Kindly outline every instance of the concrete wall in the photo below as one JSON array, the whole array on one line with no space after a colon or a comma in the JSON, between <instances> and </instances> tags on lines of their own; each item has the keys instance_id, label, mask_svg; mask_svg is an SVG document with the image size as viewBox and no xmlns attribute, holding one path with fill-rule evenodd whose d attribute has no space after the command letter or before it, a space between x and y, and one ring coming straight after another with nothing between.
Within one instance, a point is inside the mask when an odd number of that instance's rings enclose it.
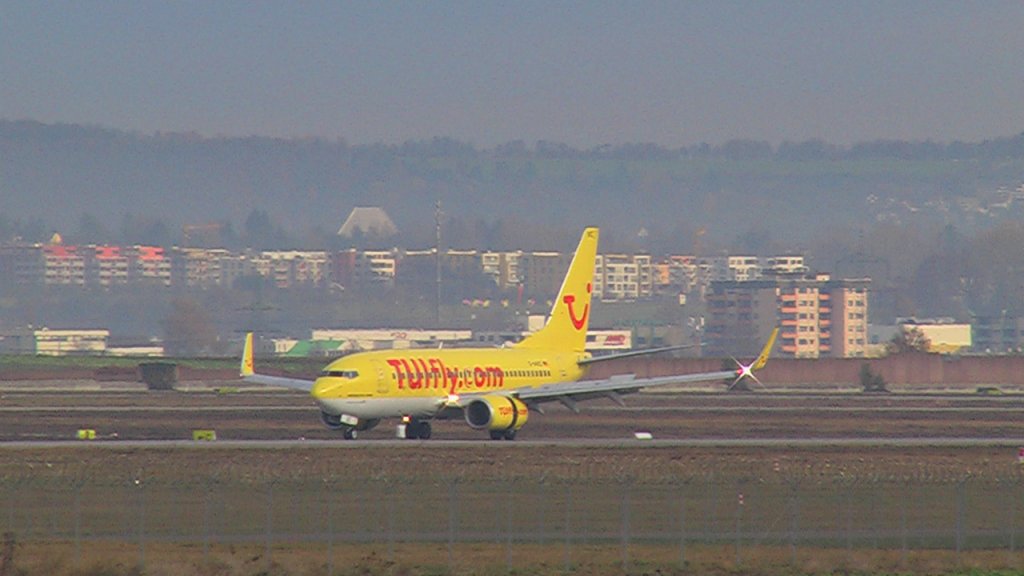
<instances>
[{"instance_id":1,"label":"concrete wall","mask_svg":"<svg viewBox=\"0 0 1024 576\"><path fill-rule=\"evenodd\" d=\"M1004 388L1024 388L1024 356L981 356L955 357L920 353L869 359L855 358L795 359L771 359L765 369L758 373L758 377L765 385L832 388L837 387L859 388L859 376L862 364L867 363L873 373L881 375L891 388L968 388L972 391L978 386L996 386ZM726 365L721 359L636 358L597 364L592 368L591 377L634 372L640 377L723 370ZM732 361L727 360L731 368Z\"/></svg>"}]
</instances>

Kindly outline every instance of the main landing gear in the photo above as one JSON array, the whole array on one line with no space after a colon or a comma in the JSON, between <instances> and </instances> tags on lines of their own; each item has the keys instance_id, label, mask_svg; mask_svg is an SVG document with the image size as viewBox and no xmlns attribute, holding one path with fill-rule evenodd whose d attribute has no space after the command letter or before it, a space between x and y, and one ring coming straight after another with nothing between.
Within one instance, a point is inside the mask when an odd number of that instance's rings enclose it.
<instances>
[{"instance_id":1,"label":"main landing gear","mask_svg":"<svg viewBox=\"0 0 1024 576\"><path fill-rule=\"evenodd\" d=\"M430 422L413 418L403 419L403 423L399 427L399 436L408 439L418 439L425 440L430 438L432 430Z\"/></svg>"},{"instance_id":2,"label":"main landing gear","mask_svg":"<svg viewBox=\"0 0 1024 576\"><path fill-rule=\"evenodd\" d=\"M490 436L491 440L514 440L517 432L515 429L510 429L506 430L502 430L490 431Z\"/></svg>"}]
</instances>

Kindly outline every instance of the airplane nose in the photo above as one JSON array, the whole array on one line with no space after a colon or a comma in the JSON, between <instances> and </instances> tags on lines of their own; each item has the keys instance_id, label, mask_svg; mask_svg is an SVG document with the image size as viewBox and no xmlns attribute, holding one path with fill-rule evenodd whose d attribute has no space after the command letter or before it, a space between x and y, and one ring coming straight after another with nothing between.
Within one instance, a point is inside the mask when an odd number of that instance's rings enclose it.
<instances>
[{"instance_id":1,"label":"airplane nose","mask_svg":"<svg viewBox=\"0 0 1024 576\"><path fill-rule=\"evenodd\" d=\"M321 378L316 379L310 393L313 398L318 399L328 396L332 390L338 386L334 379L321 377Z\"/></svg>"}]
</instances>

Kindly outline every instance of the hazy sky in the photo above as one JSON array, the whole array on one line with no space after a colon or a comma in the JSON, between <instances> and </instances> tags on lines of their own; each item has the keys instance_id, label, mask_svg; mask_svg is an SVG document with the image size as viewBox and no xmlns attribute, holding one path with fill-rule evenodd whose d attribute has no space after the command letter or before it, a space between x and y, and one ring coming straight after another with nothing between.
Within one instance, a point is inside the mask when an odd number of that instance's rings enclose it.
<instances>
[{"instance_id":1,"label":"hazy sky","mask_svg":"<svg viewBox=\"0 0 1024 576\"><path fill-rule=\"evenodd\" d=\"M973 141L1024 132L1024 1L684 1L330 2L179 1L59 2L0 0L0 118L91 124L142 132L195 131L205 135L315 136L364 143L450 136L484 147L511 140L553 140L587 148L605 143L652 142L672 146L746 138L780 141L819 138L840 144L883 138Z\"/></svg>"}]
</instances>

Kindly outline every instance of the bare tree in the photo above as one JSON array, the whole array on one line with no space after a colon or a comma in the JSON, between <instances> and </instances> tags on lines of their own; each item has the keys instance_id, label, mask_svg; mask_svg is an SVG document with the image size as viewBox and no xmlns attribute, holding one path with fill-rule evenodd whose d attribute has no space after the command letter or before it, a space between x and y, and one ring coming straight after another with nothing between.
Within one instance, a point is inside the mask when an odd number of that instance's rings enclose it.
<instances>
[{"instance_id":1,"label":"bare tree","mask_svg":"<svg viewBox=\"0 0 1024 576\"><path fill-rule=\"evenodd\" d=\"M168 353L173 356L193 356L209 354L214 351L217 343L217 336L211 316L197 301L189 299L177 299L172 302L170 313L164 321L165 347Z\"/></svg>"},{"instance_id":2,"label":"bare tree","mask_svg":"<svg viewBox=\"0 0 1024 576\"><path fill-rule=\"evenodd\" d=\"M912 352L928 352L931 342L919 328L915 327L905 327L897 332L886 346L886 352L891 355Z\"/></svg>"}]
</instances>

